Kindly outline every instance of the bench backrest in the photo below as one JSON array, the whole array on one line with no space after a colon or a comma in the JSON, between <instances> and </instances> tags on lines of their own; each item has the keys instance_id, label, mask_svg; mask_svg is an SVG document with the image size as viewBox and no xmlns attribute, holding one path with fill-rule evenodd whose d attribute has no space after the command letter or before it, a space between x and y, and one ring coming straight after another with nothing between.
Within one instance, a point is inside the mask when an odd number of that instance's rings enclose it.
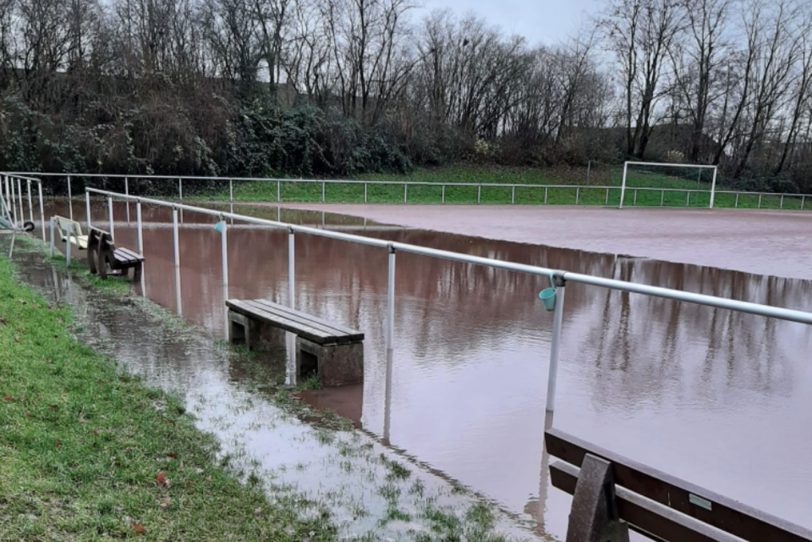
<instances>
[{"instance_id":1,"label":"bench backrest","mask_svg":"<svg viewBox=\"0 0 812 542\"><path fill-rule=\"evenodd\" d=\"M611 463L611 470L615 485L626 491L618 491L616 505L617 515L633 529L666 540L719 540L703 524L747 540L769 540L798 542L812 540L812 531L801 527L614 453L555 429L544 432L547 452L569 464L553 463L550 467L552 485L573 494L578 480L578 470L587 455L595 456ZM629 492L644 497L660 505L651 507L642 499L634 499Z\"/></svg>"},{"instance_id":2,"label":"bench backrest","mask_svg":"<svg viewBox=\"0 0 812 542\"><path fill-rule=\"evenodd\" d=\"M61 238L78 237L83 235L80 223L61 216L56 215L52 217L58 230L59 230Z\"/></svg>"}]
</instances>

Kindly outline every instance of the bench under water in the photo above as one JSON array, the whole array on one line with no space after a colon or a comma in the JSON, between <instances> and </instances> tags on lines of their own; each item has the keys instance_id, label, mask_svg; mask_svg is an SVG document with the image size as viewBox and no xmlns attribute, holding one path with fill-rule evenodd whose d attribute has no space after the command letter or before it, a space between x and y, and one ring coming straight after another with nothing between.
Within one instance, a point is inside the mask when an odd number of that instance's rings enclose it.
<instances>
[{"instance_id":1,"label":"bench under water","mask_svg":"<svg viewBox=\"0 0 812 542\"><path fill-rule=\"evenodd\" d=\"M550 488L542 451L551 318L535 295L549 284L539 277L399 253L396 283L395 346L390 379L386 374L384 314L386 310L387 256L381 250L312 236L298 236L296 247L296 308L351 326L366 333L364 386L319 391L313 401L337 410L393 446L502 504L508 510L533 518L543 530L560 535L565 529L569 498ZM797 460L812 452L812 327L734 312L602 289L568 286L554 426L641 462L799 524L812 527L808 511L812 496L812 469ZM471 254L791 308L812 310L812 282L640 259L416 230L384 228L347 218L281 210L281 219L292 222L320 222L371 236ZM220 239L209 218L187 212L180 229L183 317L221 337L225 322L220 263ZM287 232L239 226L229 230L230 297L245 299L262 298L283 302L287 287ZM172 310L175 306L171 218L168 210L144 207L145 291L150 298ZM135 224L116 223L116 243L135 247ZM276 209L241 207L238 212L258 216ZM125 217L124 204L116 204L116 217ZM97 220L103 222L107 211L99 206Z\"/></svg>"}]
</instances>

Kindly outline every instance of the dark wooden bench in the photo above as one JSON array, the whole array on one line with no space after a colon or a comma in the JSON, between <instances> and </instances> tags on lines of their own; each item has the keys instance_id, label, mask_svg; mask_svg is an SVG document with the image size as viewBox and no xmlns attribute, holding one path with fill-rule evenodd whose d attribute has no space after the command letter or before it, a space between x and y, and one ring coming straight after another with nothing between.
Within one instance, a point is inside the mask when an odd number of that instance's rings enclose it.
<instances>
[{"instance_id":1,"label":"dark wooden bench","mask_svg":"<svg viewBox=\"0 0 812 542\"><path fill-rule=\"evenodd\" d=\"M229 338L231 342L242 343L255 350L269 350L284 345L285 331L297 335L296 344L297 375L301 378L316 372L324 386L336 386L360 383L363 379L363 333L359 331L265 299L244 300L230 299L226 301L229 318Z\"/></svg>"},{"instance_id":2,"label":"dark wooden bench","mask_svg":"<svg viewBox=\"0 0 812 542\"><path fill-rule=\"evenodd\" d=\"M731 541L738 540L802 542L812 540L812 531L808 530L606 450L555 429L545 431L545 443L548 454L561 460L550 465L551 483L555 487L573 495L566 542L615 542L628 540L628 528L657 540L668 541Z\"/></svg>"},{"instance_id":3,"label":"dark wooden bench","mask_svg":"<svg viewBox=\"0 0 812 542\"><path fill-rule=\"evenodd\" d=\"M87 243L87 259L90 272L94 274L98 273L100 277L105 278L109 274L113 275L126 276L130 269L134 269L133 278L135 282L140 281L144 260L143 256L129 249L121 247L116 247L109 232L91 226Z\"/></svg>"}]
</instances>

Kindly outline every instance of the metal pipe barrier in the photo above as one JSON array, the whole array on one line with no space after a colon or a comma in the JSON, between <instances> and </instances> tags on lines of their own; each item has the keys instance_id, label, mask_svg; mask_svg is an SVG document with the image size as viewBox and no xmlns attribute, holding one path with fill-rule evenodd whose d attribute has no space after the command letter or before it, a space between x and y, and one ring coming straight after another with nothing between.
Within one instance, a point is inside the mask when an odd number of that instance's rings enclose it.
<instances>
[{"instance_id":1,"label":"metal pipe barrier","mask_svg":"<svg viewBox=\"0 0 812 542\"><path fill-rule=\"evenodd\" d=\"M135 196L97 189L87 188L88 193L106 197L110 206L113 199L136 202L139 209L141 204L170 208L172 212L174 262L177 313L182 313L180 293L181 283L179 253L178 213L183 210L213 217L225 224L226 219L288 231L288 303L295 309L295 234L304 234L380 248L388 252L387 277L387 305L385 331L387 350L391 350L394 339L395 268L397 251L450 261L477 265L549 278L554 282L557 289L548 373L548 386L547 409L553 412L559 352L559 344L563 326L563 305L565 288L568 282L690 303L812 325L812 312L760 304L601 277L483 257L409 244L282 222L162 200ZM223 289L227 296L228 262L223 261ZM138 220L138 243L143 244L142 222ZM227 261L228 253L224 243L221 257Z\"/></svg>"},{"instance_id":2,"label":"metal pipe barrier","mask_svg":"<svg viewBox=\"0 0 812 542\"><path fill-rule=\"evenodd\" d=\"M0 173L0 190L5 196L8 210L16 225L22 225L26 220L25 204L29 221L35 225L35 207L38 207L41 228L41 238L43 242L47 242L46 225L42 184L41 179L16 174ZM35 205L32 190L32 183L37 185L37 205ZM23 189L23 180L25 184L25 193Z\"/></svg>"}]
</instances>

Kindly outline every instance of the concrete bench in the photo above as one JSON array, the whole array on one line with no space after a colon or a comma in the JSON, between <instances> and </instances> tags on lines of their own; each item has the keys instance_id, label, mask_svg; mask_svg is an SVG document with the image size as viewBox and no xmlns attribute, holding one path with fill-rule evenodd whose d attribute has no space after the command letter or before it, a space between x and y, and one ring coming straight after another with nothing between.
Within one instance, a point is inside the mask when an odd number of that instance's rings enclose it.
<instances>
[{"instance_id":1,"label":"concrete bench","mask_svg":"<svg viewBox=\"0 0 812 542\"><path fill-rule=\"evenodd\" d=\"M304 378L316 372L323 386L339 386L363 382L363 333L359 331L265 299L243 300L230 299L226 301L229 319L229 338L231 342L244 344L253 350L267 350L284 344L285 332L296 333L296 361L298 378Z\"/></svg>"},{"instance_id":2,"label":"concrete bench","mask_svg":"<svg viewBox=\"0 0 812 542\"><path fill-rule=\"evenodd\" d=\"M105 278L108 274L126 276L131 268L134 270L133 279L136 282L140 281L144 260L143 256L129 249L121 247L116 247L109 232L104 231L91 226L88 238L87 248L88 252L87 259L90 272L94 274L98 273L100 277Z\"/></svg>"},{"instance_id":3,"label":"concrete bench","mask_svg":"<svg viewBox=\"0 0 812 542\"><path fill-rule=\"evenodd\" d=\"M799 542L812 540L812 531L793 524L616 454L554 429L545 432L545 445L550 456L562 459L550 465L551 485L573 495L566 542L627 542L629 528L655 540L696 542L745 540Z\"/></svg>"}]
</instances>

